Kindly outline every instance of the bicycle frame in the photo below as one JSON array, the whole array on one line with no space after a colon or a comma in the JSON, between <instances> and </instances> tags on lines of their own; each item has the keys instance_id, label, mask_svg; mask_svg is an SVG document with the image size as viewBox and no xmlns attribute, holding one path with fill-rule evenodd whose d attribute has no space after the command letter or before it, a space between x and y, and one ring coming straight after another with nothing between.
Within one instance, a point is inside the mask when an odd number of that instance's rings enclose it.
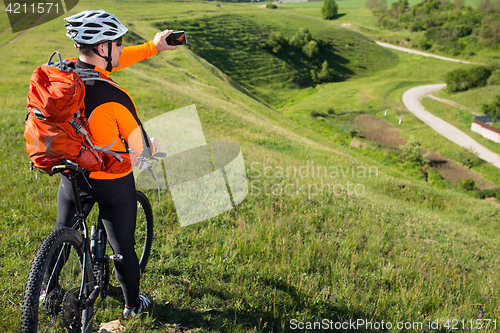
<instances>
[{"instance_id":1,"label":"bicycle frame","mask_svg":"<svg viewBox=\"0 0 500 333\"><path fill-rule=\"evenodd\" d=\"M76 223L71 228L75 230L81 229L84 237L84 243L83 272L87 272L88 264L93 264L94 261L90 253L88 229L86 223L86 215L82 205L77 183L77 176L79 172L78 170L70 170L67 172L62 172L62 175L66 177L70 181L75 201L76 213L75 215L77 219ZM78 300L83 307L84 308L91 306L97 298L101 290L101 283L96 280L96 285L86 300L85 294L85 286L91 281L87 281L87 274L82 274L82 280L80 286L79 296ZM51 286L53 282L53 278L56 276L55 271L63 259L62 257L65 250L66 249L62 248L54 267L54 268L47 285ZM103 229L101 221L101 227Z\"/></svg>"},{"instance_id":2,"label":"bicycle frame","mask_svg":"<svg viewBox=\"0 0 500 333\"><path fill-rule=\"evenodd\" d=\"M63 165L53 166L52 174L60 173L67 178L72 188L69 192L73 195L76 213L71 228L57 228L46 237L40 246L31 266L25 290L21 323L21 332L35 333L40 326L46 329L54 328L89 333L100 304L107 296L122 295L123 291L121 286L111 279L115 261L124 260L121 254L106 252L108 242L104 221L98 218L96 224L92 223L92 229L87 228L87 219L94 219L90 213L94 204L93 202L84 202L79 190L78 185L87 172L72 161L66 161ZM153 212L147 196L136 190L136 202L140 208L141 228L134 238L138 239L139 247L135 247L141 271L145 268L149 257L153 235ZM96 304L100 295L100 303Z\"/></svg>"}]
</instances>

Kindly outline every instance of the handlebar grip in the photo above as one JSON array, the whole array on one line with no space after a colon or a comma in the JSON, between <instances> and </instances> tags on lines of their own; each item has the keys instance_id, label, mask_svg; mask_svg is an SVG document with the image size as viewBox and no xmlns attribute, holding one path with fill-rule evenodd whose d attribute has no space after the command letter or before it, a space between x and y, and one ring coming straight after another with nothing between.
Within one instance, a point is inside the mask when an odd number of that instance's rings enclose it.
<instances>
[{"instance_id":1,"label":"handlebar grip","mask_svg":"<svg viewBox=\"0 0 500 333\"><path fill-rule=\"evenodd\" d=\"M81 167L77 164L74 164L69 162L65 162L64 164L54 166L51 170L53 174L62 173L66 171L71 171L79 173L84 173L85 171L85 169Z\"/></svg>"},{"instance_id":2,"label":"handlebar grip","mask_svg":"<svg viewBox=\"0 0 500 333\"><path fill-rule=\"evenodd\" d=\"M157 153L152 157L161 158L165 158L167 157L167 153L163 152L159 152Z\"/></svg>"}]
</instances>

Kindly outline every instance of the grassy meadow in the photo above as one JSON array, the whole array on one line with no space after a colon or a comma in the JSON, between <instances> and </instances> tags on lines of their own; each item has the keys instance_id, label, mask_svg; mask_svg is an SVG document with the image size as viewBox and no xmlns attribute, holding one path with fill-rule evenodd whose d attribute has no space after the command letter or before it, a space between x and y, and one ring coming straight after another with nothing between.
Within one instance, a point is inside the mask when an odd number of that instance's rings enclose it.
<instances>
[{"instance_id":1,"label":"grassy meadow","mask_svg":"<svg viewBox=\"0 0 500 333\"><path fill-rule=\"evenodd\" d=\"M153 204L156 228L151 260L141 281L141 290L149 294L155 303L151 311L124 323L127 332L279 332L298 331L298 323L327 322L331 325L360 321L372 323L340 331L361 332L454 332L453 325L461 332L493 332L500 327L499 243L500 204L478 199L457 186L438 186L426 180L420 168L402 161L399 152L352 135L352 121L359 116L374 116L396 127L403 138L415 137L425 148L453 158L461 149L433 132L406 110L401 101L402 92L414 86L443 82L446 72L464 65L383 49L372 42L370 13L359 5L334 23L320 20L319 3L286 5L275 10L261 8L262 3L230 3L198 2L81 0L70 14L87 9L104 9L114 13L130 30L126 45L150 40L160 28L186 29L189 46L166 52L111 75L132 94L142 121L188 105L196 104L207 142L231 142L240 145L247 169L249 195L237 208L209 220L186 227L180 227L169 191L165 189L158 204L155 191L146 191ZM0 20L0 153L3 162L0 168L0 332L18 332L23 291L31 261L41 241L52 230L56 215L57 177L38 175L46 216L42 210L35 173L29 170L23 130L30 74L56 50L69 58L77 54L66 34L62 17L25 32L12 34L5 14ZM288 37L306 26L314 38L330 43L327 52L335 67L350 75L342 81L297 88L290 79L300 60L280 58L260 47L260 40L277 31ZM469 114L456 113L436 101L425 99L424 103L459 128L468 126ZM95 332L99 323L119 319L123 308L122 300L108 298L97 313ZM494 186L500 185L499 170L483 163L470 169ZM471 93L443 96L475 110L481 105ZM367 22L358 32L342 27L352 17L352 23ZM477 138L494 151L500 149ZM353 146L353 141L362 142L361 148Z\"/></svg>"}]
</instances>

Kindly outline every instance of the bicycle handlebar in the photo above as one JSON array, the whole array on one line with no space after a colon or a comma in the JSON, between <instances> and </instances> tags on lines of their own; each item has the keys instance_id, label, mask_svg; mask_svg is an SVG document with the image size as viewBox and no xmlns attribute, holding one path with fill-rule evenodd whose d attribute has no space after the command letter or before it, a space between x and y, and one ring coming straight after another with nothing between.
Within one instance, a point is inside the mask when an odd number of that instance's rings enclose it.
<instances>
[{"instance_id":1,"label":"bicycle handlebar","mask_svg":"<svg viewBox=\"0 0 500 333\"><path fill-rule=\"evenodd\" d=\"M52 174L62 173L67 171L71 171L77 173L85 173L87 170L83 168L74 162L70 160L63 160L62 163L51 168ZM146 162L146 163L152 160L158 161L160 159L166 158L167 154L163 152L158 152L153 156L149 158L141 157L143 156L139 156L136 158L142 162Z\"/></svg>"}]
</instances>

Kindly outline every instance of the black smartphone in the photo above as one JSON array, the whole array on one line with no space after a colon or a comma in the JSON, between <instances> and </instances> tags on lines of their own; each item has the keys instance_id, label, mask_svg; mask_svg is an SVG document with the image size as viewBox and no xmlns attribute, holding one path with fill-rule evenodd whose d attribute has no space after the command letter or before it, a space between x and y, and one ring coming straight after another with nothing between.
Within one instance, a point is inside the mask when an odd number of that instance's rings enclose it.
<instances>
[{"instance_id":1,"label":"black smartphone","mask_svg":"<svg viewBox=\"0 0 500 333\"><path fill-rule=\"evenodd\" d=\"M168 36L167 35L166 40L167 44L172 45L185 45L187 42L185 31L177 31L179 32L174 32Z\"/></svg>"}]
</instances>

